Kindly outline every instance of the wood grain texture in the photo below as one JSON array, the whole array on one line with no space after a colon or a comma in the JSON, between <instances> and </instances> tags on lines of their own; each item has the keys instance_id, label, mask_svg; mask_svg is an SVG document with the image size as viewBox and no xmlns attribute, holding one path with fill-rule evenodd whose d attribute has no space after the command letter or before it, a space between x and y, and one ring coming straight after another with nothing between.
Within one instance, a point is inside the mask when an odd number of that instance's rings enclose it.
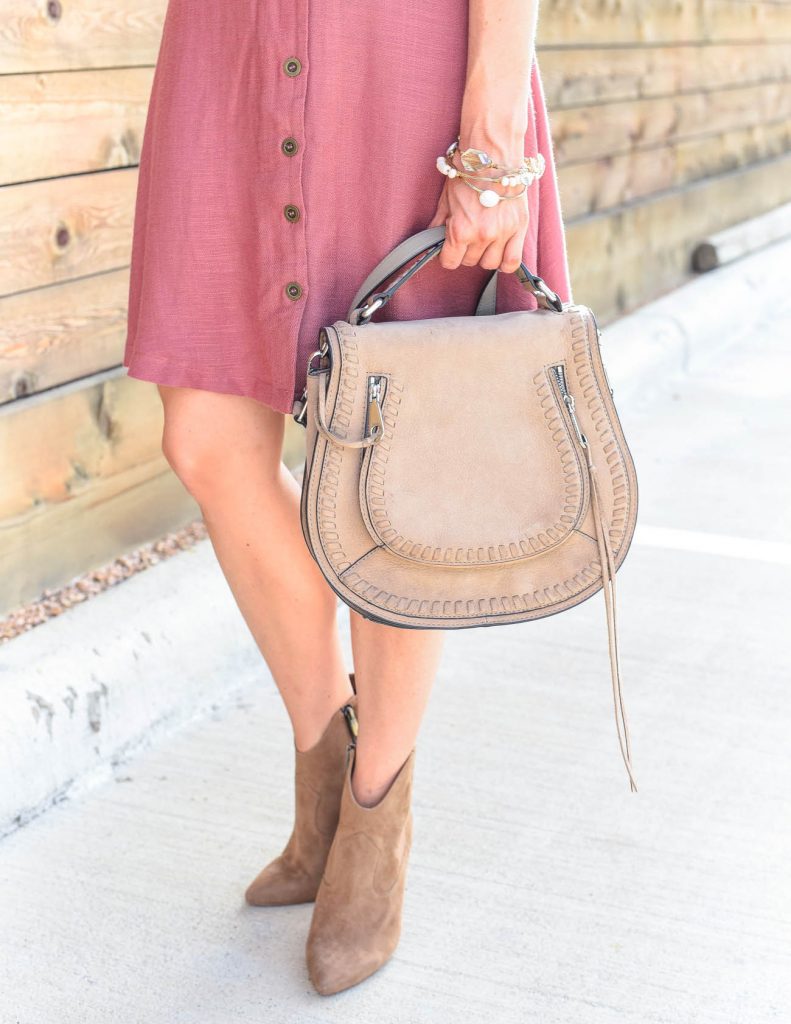
<instances>
[{"instance_id":1,"label":"wood grain texture","mask_svg":"<svg viewBox=\"0 0 791 1024\"><path fill-rule=\"evenodd\" d=\"M190 520L196 516L196 505L170 469L161 451L162 409L155 387L122 376L71 388L0 407L0 463L4 470L0 478L0 573L3 607L9 607L38 595L43 588L61 584L80 571L100 564L120 552Z\"/></svg>"},{"instance_id":2,"label":"wood grain texture","mask_svg":"<svg viewBox=\"0 0 791 1024\"><path fill-rule=\"evenodd\" d=\"M791 201L770 211L763 215L714 234L702 241L693 252L693 261L697 270L706 271L739 259L758 249L787 238L791 238Z\"/></svg>"},{"instance_id":3,"label":"wood grain texture","mask_svg":"<svg viewBox=\"0 0 791 1024\"><path fill-rule=\"evenodd\" d=\"M661 200L664 194L677 191L730 171L742 170L746 172L760 163L777 158L777 170L780 175L785 167L783 159L791 149L791 119L783 118L776 122L767 122L751 127L736 129L659 146L600 156L596 160L568 163L558 171L564 214L571 229L580 217L593 213L617 213L622 206L640 200ZM740 215L740 204L733 209L734 219ZM711 211L712 215L720 216L720 211Z\"/></svg>"},{"instance_id":4,"label":"wood grain texture","mask_svg":"<svg viewBox=\"0 0 791 1024\"><path fill-rule=\"evenodd\" d=\"M77 279L71 282L0 299L0 320L4 324L0 335L0 404L121 364L127 324L128 271L124 269Z\"/></svg>"},{"instance_id":5,"label":"wood grain texture","mask_svg":"<svg viewBox=\"0 0 791 1024\"><path fill-rule=\"evenodd\" d=\"M771 41L777 43L791 41L788 5L767 0L625 0L544 0L541 5L540 22L540 40L545 45L553 45L575 50L582 46L658 44Z\"/></svg>"},{"instance_id":6,"label":"wood grain texture","mask_svg":"<svg viewBox=\"0 0 791 1024\"><path fill-rule=\"evenodd\" d=\"M694 91L714 91L736 85L742 87L791 78L791 48L787 43L763 42L740 42L705 45L633 45L602 47L584 45L584 39L572 51L566 48L538 47L538 56L547 104L553 111L561 107L663 96ZM543 34L543 24L539 25L539 35Z\"/></svg>"},{"instance_id":7,"label":"wood grain texture","mask_svg":"<svg viewBox=\"0 0 791 1024\"><path fill-rule=\"evenodd\" d=\"M703 91L651 98L592 104L558 109L550 115L556 161L561 168L568 163L706 137L718 132L744 129L791 119L791 88L788 81L777 81L754 85L739 85L715 91Z\"/></svg>"},{"instance_id":8,"label":"wood grain texture","mask_svg":"<svg viewBox=\"0 0 791 1024\"><path fill-rule=\"evenodd\" d=\"M65 0L52 4L37 0L3 0L0 28L0 74L79 69L155 63L167 0L137 0L133 3L122 0Z\"/></svg>"},{"instance_id":9,"label":"wood grain texture","mask_svg":"<svg viewBox=\"0 0 791 1024\"><path fill-rule=\"evenodd\" d=\"M74 494L66 503L45 508L33 515L2 524L0 535L0 608L11 609L37 597L46 589L61 586L83 572L99 567L126 551L156 538L193 520L199 513L193 500L161 456L153 461L139 464L101 480L89 490Z\"/></svg>"},{"instance_id":10,"label":"wood grain texture","mask_svg":"<svg viewBox=\"0 0 791 1024\"><path fill-rule=\"evenodd\" d=\"M0 185L132 165L138 162L153 73L148 67L0 76Z\"/></svg>"},{"instance_id":11,"label":"wood grain texture","mask_svg":"<svg viewBox=\"0 0 791 1024\"><path fill-rule=\"evenodd\" d=\"M0 408L0 463L5 468L0 480L0 518L6 525L44 512L79 495L94 491L97 483L140 465L157 461L161 454L159 442L163 422L161 405L156 389L119 373L109 378L57 391L46 398L38 396Z\"/></svg>"},{"instance_id":12,"label":"wood grain texture","mask_svg":"<svg viewBox=\"0 0 791 1024\"><path fill-rule=\"evenodd\" d=\"M127 266L129 262L138 171L136 167L101 173L69 176L9 186L0 190L0 297Z\"/></svg>"},{"instance_id":13,"label":"wood grain texture","mask_svg":"<svg viewBox=\"0 0 791 1024\"><path fill-rule=\"evenodd\" d=\"M674 190L603 213L581 218L569 225L567 236L574 300L593 306L600 322L607 322L676 287L693 276L690 262L695 240L745 219L759 215L791 199L791 153L781 158L702 180L685 188ZM715 230L705 225L717 225Z\"/></svg>"}]
</instances>

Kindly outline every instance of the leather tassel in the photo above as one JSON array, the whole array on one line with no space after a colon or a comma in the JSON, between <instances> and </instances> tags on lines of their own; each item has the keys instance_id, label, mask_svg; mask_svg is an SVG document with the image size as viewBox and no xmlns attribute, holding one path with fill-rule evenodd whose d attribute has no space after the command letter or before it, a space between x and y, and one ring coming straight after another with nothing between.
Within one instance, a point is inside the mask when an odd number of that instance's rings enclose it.
<instances>
[{"instance_id":1,"label":"leather tassel","mask_svg":"<svg viewBox=\"0 0 791 1024\"><path fill-rule=\"evenodd\" d=\"M631 791L636 793L637 787L632 768L628 723L622 693L620 669L617 644L616 616L615 567L607 530L602 511L602 504L598 484L596 468L592 461L589 445L585 444L584 448L586 455L591 491L592 507L593 511L600 557L607 622L615 718L619 744L622 756L629 778Z\"/></svg>"}]
</instances>

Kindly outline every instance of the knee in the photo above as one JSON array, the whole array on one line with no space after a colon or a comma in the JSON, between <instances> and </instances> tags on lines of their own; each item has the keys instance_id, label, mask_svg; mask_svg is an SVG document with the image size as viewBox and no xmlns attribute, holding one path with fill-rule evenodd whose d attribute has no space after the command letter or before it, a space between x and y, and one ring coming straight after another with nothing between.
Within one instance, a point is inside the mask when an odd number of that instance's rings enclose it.
<instances>
[{"instance_id":1,"label":"knee","mask_svg":"<svg viewBox=\"0 0 791 1024\"><path fill-rule=\"evenodd\" d=\"M252 399L213 393L205 390L160 387L164 410L164 426L161 445L164 456L185 487L202 507L214 500L223 500L223 495L233 489L269 484L278 478L283 436L283 415Z\"/></svg>"},{"instance_id":2,"label":"knee","mask_svg":"<svg viewBox=\"0 0 791 1024\"><path fill-rule=\"evenodd\" d=\"M166 414L162 438L162 451L167 461L182 483L200 506L209 498L212 488L216 491L218 474L222 466L221 446L208 425L204 422L198 422L188 415Z\"/></svg>"}]
</instances>

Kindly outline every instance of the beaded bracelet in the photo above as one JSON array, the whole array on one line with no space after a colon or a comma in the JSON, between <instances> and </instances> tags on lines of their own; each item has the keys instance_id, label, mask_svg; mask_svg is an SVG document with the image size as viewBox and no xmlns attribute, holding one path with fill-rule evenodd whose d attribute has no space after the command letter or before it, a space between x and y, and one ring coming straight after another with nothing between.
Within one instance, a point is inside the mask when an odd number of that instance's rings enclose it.
<instances>
[{"instance_id":1,"label":"beaded bracelet","mask_svg":"<svg viewBox=\"0 0 791 1024\"><path fill-rule=\"evenodd\" d=\"M524 195L529 184L541 177L545 170L545 160L541 152L535 157L525 157L519 167L508 167L494 162L486 151L469 148L461 152L460 156L464 170L458 169L452 162L461 142L459 136L448 147L444 155L437 158L436 164L438 171L451 178L459 176L470 187L479 193L479 201L486 207L494 207L503 199L519 198ZM510 195L500 195L491 188L481 189L472 184L471 179L502 183L505 187L521 183L525 186L521 192ZM507 172L497 178L469 173L485 167L503 170Z\"/></svg>"},{"instance_id":2,"label":"beaded bracelet","mask_svg":"<svg viewBox=\"0 0 791 1024\"><path fill-rule=\"evenodd\" d=\"M507 195L500 195L491 188L481 189L474 185L470 179L474 178L487 181L497 180L482 176L477 176L460 171L454 166L448 163L444 156L439 156L437 160L437 167L442 173L451 178L458 177L479 194L479 202L486 207L495 207L502 199L518 199L526 193L527 185L524 185L522 191Z\"/></svg>"}]
</instances>

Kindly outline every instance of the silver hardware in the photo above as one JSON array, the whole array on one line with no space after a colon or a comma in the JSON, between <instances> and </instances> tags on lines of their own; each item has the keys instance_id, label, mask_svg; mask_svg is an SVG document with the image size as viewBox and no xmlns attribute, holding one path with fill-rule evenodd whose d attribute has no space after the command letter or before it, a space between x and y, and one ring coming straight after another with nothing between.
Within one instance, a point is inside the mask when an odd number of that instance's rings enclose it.
<instances>
[{"instance_id":1,"label":"silver hardware","mask_svg":"<svg viewBox=\"0 0 791 1024\"><path fill-rule=\"evenodd\" d=\"M383 431L384 427L381 404L381 395L383 376L379 375L368 375L368 398L365 436L375 436Z\"/></svg>"},{"instance_id":2,"label":"silver hardware","mask_svg":"<svg viewBox=\"0 0 791 1024\"><path fill-rule=\"evenodd\" d=\"M320 360L329 354L329 341L326 329L322 327L319 333L319 346L309 357L307 367L307 374L312 375L328 372L329 367L313 366L314 359L319 356Z\"/></svg>"},{"instance_id":3,"label":"silver hardware","mask_svg":"<svg viewBox=\"0 0 791 1024\"><path fill-rule=\"evenodd\" d=\"M539 289L547 299L558 311L563 311L558 308L562 306L562 301L555 291L550 288L542 278L538 277L537 280Z\"/></svg>"},{"instance_id":4,"label":"silver hardware","mask_svg":"<svg viewBox=\"0 0 791 1024\"><path fill-rule=\"evenodd\" d=\"M551 367L556 380L564 402L566 404L579 444L584 448L588 448L588 441L581 429L575 413L575 402L574 397L569 391L565 374L565 369L562 364L558 364Z\"/></svg>"},{"instance_id":5,"label":"silver hardware","mask_svg":"<svg viewBox=\"0 0 791 1024\"><path fill-rule=\"evenodd\" d=\"M294 421L304 427L306 426L307 416L307 389L305 388L297 403L294 404L298 411L294 413Z\"/></svg>"},{"instance_id":6,"label":"silver hardware","mask_svg":"<svg viewBox=\"0 0 791 1024\"><path fill-rule=\"evenodd\" d=\"M384 305L384 299L380 297L370 301L363 307L359 310L358 317L358 322L362 319L367 320L382 306Z\"/></svg>"},{"instance_id":7,"label":"silver hardware","mask_svg":"<svg viewBox=\"0 0 791 1024\"><path fill-rule=\"evenodd\" d=\"M318 367L314 369L313 362L317 356L322 358L328 354L329 350L329 342L326 329L322 328L319 334L319 348L310 354L307 364L307 375L314 375L328 372L326 368ZM300 397L294 404L294 409L299 410L294 413L294 420L303 427L307 427L307 386L305 386Z\"/></svg>"}]
</instances>

